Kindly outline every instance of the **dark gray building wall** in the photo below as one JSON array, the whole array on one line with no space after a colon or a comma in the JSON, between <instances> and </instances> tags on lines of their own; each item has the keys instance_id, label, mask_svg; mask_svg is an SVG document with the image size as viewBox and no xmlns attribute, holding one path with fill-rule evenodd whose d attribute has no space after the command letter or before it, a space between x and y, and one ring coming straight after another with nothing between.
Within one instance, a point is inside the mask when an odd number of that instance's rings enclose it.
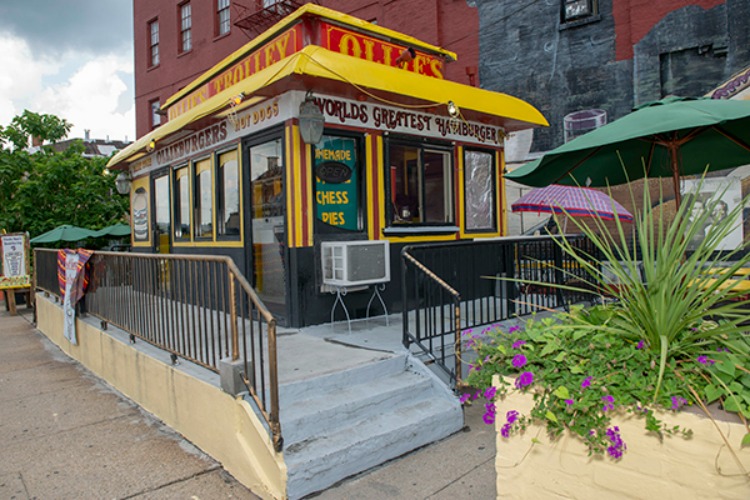
<instances>
[{"instance_id":1,"label":"dark gray building wall","mask_svg":"<svg viewBox=\"0 0 750 500\"><path fill-rule=\"evenodd\" d=\"M477 0L480 26L480 79L484 88L507 93L526 100L538 108L550 122L550 128L535 130L532 151L545 151L558 146L564 142L563 119L570 112L596 108L606 110L609 122L626 114L636 105L668 95L702 95L750 64L750 0L732 0L708 10L692 5L676 9L657 21L649 33L633 46L633 59L615 60L615 19L612 12L613 0L598 0L598 14L585 22L563 24L561 20L561 0L541 0L523 3L516 0ZM637 10L628 8L630 22L640 22ZM631 0L617 0L631 4Z\"/></svg>"}]
</instances>

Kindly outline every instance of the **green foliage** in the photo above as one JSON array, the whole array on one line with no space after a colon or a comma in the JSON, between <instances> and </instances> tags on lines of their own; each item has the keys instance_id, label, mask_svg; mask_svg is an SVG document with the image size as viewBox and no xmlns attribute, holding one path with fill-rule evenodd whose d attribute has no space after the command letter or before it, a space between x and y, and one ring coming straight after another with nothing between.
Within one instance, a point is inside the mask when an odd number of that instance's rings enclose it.
<instances>
[{"instance_id":1,"label":"green foliage","mask_svg":"<svg viewBox=\"0 0 750 500\"><path fill-rule=\"evenodd\" d=\"M42 115L26 111L21 116L14 118L10 126L0 129L0 197L0 227L9 232L28 231L33 237L63 224L70 224L93 229L97 229L119 222L127 212L129 199L116 193L114 176L105 170L106 158L83 158L84 147L82 142L74 142L66 151L58 152L49 146L43 146L39 152L30 153L25 149L31 135L53 142L65 137L71 126L66 121L51 115Z\"/></svg>"},{"instance_id":2,"label":"green foliage","mask_svg":"<svg viewBox=\"0 0 750 500\"><path fill-rule=\"evenodd\" d=\"M750 419L750 336L742 323L748 320L750 299L730 286L734 271L750 266L750 256L737 251L717 252L721 241L737 223L745 203L741 203L722 220L710 226L705 237L693 251L687 251L690 240L706 222L721 193L707 204L708 210L691 220L689 203L682 204L672 222L663 220L659 211L653 210L648 188L644 188L644 207L637 216L635 236L632 241L624 225L618 222L614 233L607 231L602 220L595 218L593 226L571 219L592 242L619 286L613 287L611 277L596 265L597 256L583 254L564 238L557 241L563 251L589 272L591 279L585 288L615 299L586 310L575 308L554 318L528 321L524 329L513 333L491 332L486 339L471 340L480 360L466 381L472 387L489 388L493 374L518 377L521 370L533 373L534 408L528 418L545 422L549 433L555 437L567 429L579 436L593 453L620 457L625 448L617 428L610 427L610 414L621 410L643 418L646 429L659 436L690 431L668 426L654 417L653 408L678 410L684 403L703 406L718 400L725 411L737 413L743 420ZM504 426L504 435L527 424L526 417L514 418ZM584 289L561 285L565 289L580 290ZM519 354L525 362L519 369Z\"/></svg>"}]
</instances>

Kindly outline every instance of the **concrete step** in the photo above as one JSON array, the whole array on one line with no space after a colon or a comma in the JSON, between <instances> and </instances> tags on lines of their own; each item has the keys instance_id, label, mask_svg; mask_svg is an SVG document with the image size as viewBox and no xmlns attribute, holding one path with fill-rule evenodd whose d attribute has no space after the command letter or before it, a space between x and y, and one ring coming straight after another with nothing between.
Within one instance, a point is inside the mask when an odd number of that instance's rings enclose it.
<instances>
[{"instance_id":1,"label":"concrete step","mask_svg":"<svg viewBox=\"0 0 750 500\"><path fill-rule=\"evenodd\" d=\"M381 411L373 411L368 418L363 418L334 432L312 436L291 446L284 452L288 473L288 498L299 498L331 486L342 479L380 464L420 447L446 437L460 430L463 425L463 411L455 398L438 395L435 391L428 390L400 405L383 407Z\"/></svg>"},{"instance_id":2,"label":"concrete step","mask_svg":"<svg viewBox=\"0 0 750 500\"><path fill-rule=\"evenodd\" d=\"M380 358L368 363L342 371L334 371L316 376L281 384L279 388L279 398L281 410L302 400L313 399L312 394L320 394L324 392L332 393L346 388L352 385L369 382L403 372L407 362L407 354L384 353Z\"/></svg>"},{"instance_id":3,"label":"concrete step","mask_svg":"<svg viewBox=\"0 0 750 500\"><path fill-rule=\"evenodd\" d=\"M325 435L338 429L372 417L373 413L388 411L413 400L416 395L420 395L431 391L433 380L421 373L405 370L402 365L401 372L374 378L368 381L337 388L323 387L318 391L310 390L308 397L284 406L281 410L283 434L286 448L290 448L314 435Z\"/></svg>"}]
</instances>

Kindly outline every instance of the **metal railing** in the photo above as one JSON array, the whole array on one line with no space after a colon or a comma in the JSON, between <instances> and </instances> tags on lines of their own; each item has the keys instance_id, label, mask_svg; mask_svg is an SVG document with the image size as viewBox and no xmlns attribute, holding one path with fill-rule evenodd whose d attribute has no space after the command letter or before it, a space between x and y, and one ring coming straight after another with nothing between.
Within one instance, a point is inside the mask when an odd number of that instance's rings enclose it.
<instances>
[{"instance_id":1,"label":"metal railing","mask_svg":"<svg viewBox=\"0 0 750 500\"><path fill-rule=\"evenodd\" d=\"M242 360L243 378L251 396L270 428L276 450L281 450L282 440L279 418L278 374L276 342L276 321L231 259L224 256L122 253L96 251L87 264L89 284L80 306L81 311L99 318L105 330L109 323L127 332L132 343L140 339L168 352L173 364L182 358L218 373L221 359ZM36 287L59 297L57 250L35 249Z\"/></svg>"},{"instance_id":2,"label":"metal railing","mask_svg":"<svg viewBox=\"0 0 750 500\"><path fill-rule=\"evenodd\" d=\"M560 236L541 236L406 246L402 252L403 342L406 347L415 344L448 375L451 382L461 384L461 331L493 324L517 316L524 316L540 310L554 309L592 298L592 293L564 290L553 285L569 285L584 289L589 275L575 259L565 254L554 240ZM567 236L568 240L587 261L598 263L598 252L589 240L581 236Z\"/></svg>"}]
</instances>

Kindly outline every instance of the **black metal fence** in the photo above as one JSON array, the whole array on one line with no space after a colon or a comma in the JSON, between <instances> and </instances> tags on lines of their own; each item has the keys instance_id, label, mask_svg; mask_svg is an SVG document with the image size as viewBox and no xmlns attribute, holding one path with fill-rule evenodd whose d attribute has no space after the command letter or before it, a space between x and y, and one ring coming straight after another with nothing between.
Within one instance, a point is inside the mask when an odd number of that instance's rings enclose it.
<instances>
[{"instance_id":1,"label":"black metal fence","mask_svg":"<svg viewBox=\"0 0 750 500\"><path fill-rule=\"evenodd\" d=\"M268 422L278 449L281 445L278 398L278 372L276 346L276 321L229 257L205 256L95 252L87 264L88 286L79 310L101 319L103 329L111 324L127 332L131 340L140 339L156 346L171 354L172 363L183 358L218 373L221 359L228 358L233 361L242 360L244 380L253 399ZM59 297L57 250L36 249L36 287Z\"/></svg>"},{"instance_id":2,"label":"black metal fence","mask_svg":"<svg viewBox=\"0 0 750 500\"><path fill-rule=\"evenodd\" d=\"M536 311L554 309L592 298L593 294L560 289L553 285L569 285L584 289L588 280L588 274L575 259L563 252L555 239L560 236L541 236L478 241L415 245L405 247L402 252L403 338L404 346L416 344L447 373L452 382L460 382L461 331L485 326L517 316L527 315ZM591 241L582 236L567 236L568 240L585 259L598 265L598 253Z\"/></svg>"}]
</instances>

